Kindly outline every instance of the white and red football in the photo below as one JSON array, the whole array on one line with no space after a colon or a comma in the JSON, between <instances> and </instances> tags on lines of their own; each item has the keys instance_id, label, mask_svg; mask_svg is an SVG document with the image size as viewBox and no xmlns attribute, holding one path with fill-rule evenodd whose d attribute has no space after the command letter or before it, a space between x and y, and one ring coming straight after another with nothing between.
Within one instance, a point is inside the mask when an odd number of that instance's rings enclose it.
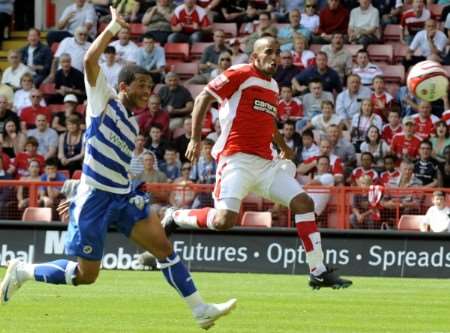
<instances>
[{"instance_id":1,"label":"white and red football","mask_svg":"<svg viewBox=\"0 0 450 333\"><path fill-rule=\"evenodd\" d=\"M448 77L445 69L438 62L427 60L418 63L411 68L407 78L407 85L410 92L420 99L430 102L437 100L441 98L448 93Z\"/></svg>"}]
</instances>

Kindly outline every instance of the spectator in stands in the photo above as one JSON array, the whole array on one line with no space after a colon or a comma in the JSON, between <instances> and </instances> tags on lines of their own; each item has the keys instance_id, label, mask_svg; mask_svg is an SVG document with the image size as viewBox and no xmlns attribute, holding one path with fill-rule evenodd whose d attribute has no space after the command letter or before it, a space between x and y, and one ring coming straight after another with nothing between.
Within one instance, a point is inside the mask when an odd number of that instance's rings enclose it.
<instances>
[{"instance_id":1,"label":"spectator in stands","mask_svg":"<svg viewBox=\"0 0 450 333\"><path fill-rule=\"evenodd\" d=\"M52 120L52 115L50 111L47 107L42 107L41 104L42 96L42 92L37 89L32 89L30 97L31 97L31 106L23 108L20 116L21 122L21 129L25 134L28 128L29 129L35 128L36 123L36 119L38 115L44 115L49 122Z\"/></svg>"},{"instance_id":2,"label":"spectator in stands","mask_svg":"<svg viewBox=\"0 0 450 333\"><path fill-rule=\"evenodd\" d=\"M38 151L36 151L46 159L56 157L57 153L58 143L58 137L57 132L53 129L49 127L49 123L45 115L40 114L36 116L36 128L29 130L27 134L37 139L39 144Z\"/></svg>"},{"instance_id":3,"label":"spectator in stands","mask_svg":"<svg viewBox=\"0 0 450 333\"><path fill-rule=\"evenodd\" d=\"M303 11L305 2L304 0L279 0L281 1L276 1L276 3L273 14L277 22L282 23L287 23L289 20L289 13L290 13L294 10L296 10Z\"/></svg>"},{"instance_id":4,"label":"spectator in stands","mask_svg":"<svg viewBox=\"0 0 450 333\"><path fill-rule=\"evenodd\" d=\"M161 99L161 103L162 107L168 111L170 118L170 129L181 127L182 122L184 117L190 114L193 108L193 99L188 89L183 86L179 84L179 79L176 73L171 72L166 75L165 79L166 85L161 88L158 93Z\"/></svg>"},{"instance_id":5,"label":"spectator in stands","mask_svg":"<svg viewBox=\"0 0 450 333\"><path fill-rule=\"evenodd\" d=\"M361 153L368 152L372 154L374 161L375 166L379 169L383 168L384 158L386 155L390 154L390 147L381 137L380 131L377 126L371 125L368 130L366 136L365 141L361 143L360 149Z\"/></svg>"},{"instance_id":6,"label":"spectator in stands","mask_svg":"<svg viewBox=\"0 0 450 333\"><path fill-rule=\"evenodd\" d=\"M418 113L412 116L412 117L415 122L415 134L423 140L428 139L434 130L434 126L439 120L439 118L431 114L432 107L430 102L425 101L421 101L418 106Z\"/></svg>"},{"instance_id":7,"label":"spectator in stands","mask_svg":"<svg viewBox=\"0 0 450 333\"><path fill-rule=\"evenodd\" d=\"M168 38L168 42L176 43L187 42L191 44L199 42L207 42L211 40L211 32L212 26L206 11L204 9L197 5L195 0L184 0L184 4L177 6L174 11L171 18L171 26L172 32Z\"/></svg>"},{"instance_id":8,"label":"spectator in stands","mask_svg":"<svg viewBox=\"0 0 450 333\"><path fill-rule=\"evenodd\" d=\"M315 0L308 0L306 1L305 2L305 9L304 13L301 14L301 21L303 26L309 31L311 35L313 34L317 34L319 27L320 23L320 19L318 14L317 16L316 9L317 5Z\"/></svg>"},{"instance_id":9,"label":"spectator in stands","mask_svg":"<svg viewBox=\"0 0 450 333\"><path fill-rule=\"evenodd\" d=\"M105 61L100 64L102 70L105 75L107 81L112 88L117 91L117 86L119 73L123 66L123 64L118 62L116 56L116 51L114 47L108 45L104 52Z\"/></svg>"},{"instance_id":10,"label":"spectator in stands","mask_svg":"<svg viewBox=\"0 0 450 333\"><path fill-rule=\"evenodd\" d=\"M60 56L60 64L61 68L56 71L54 83L55 83L55 87L56 95L51 97L51 102L54 104L60 104L63 102L65 95L72 94L76 96L79 102L81 102L85 99L86 95L85 94L84 77L83 73L79 70L72 66L72 59L70 55L65 53Z\"/></svg>"},{"instance_id":11,"label":"spectator in stands","mask_svg":"<svg viewBox=\"0 0 450 333\"><path fill-rule=\"evenodd\" d=\"M169 115L167 111L161 108L161 98L157 95L150 95L148 103L148 107L141 114L137 114L137 118L140 130L140 132L144 134L149 133L150 129L153 124L158 124L161 128L164 137L168 137L169 133L169 121L170 123Z\"/></svg>"},{"instance_id":12,"label":"spectator in stands","mask_svg":"<svg viewBox=\"0 0 450 333\"><path fill-rule=\"evenodd\" d=\"M0 31L3 33L0 33L0 49L2 46L3 40L4 38L4 34L5 28L9 26L11 22L14 10L14 1L16 0L2 0L0 4Z\"/></svg>"},{"instance_id":13,"label":"spectator in stands","mask_svg":"<svg viewBox=\"0 0 450 333\"><path fill-rule=\"evenodd\" d=\"M378 175L377 171L373 168L374 164L374 159L373 155L369 152L362 152L361 157L360 166L356 168L352 171L350 182L351 186L357 186L360 178L367 176L371 178L371 184L376 184L378 181Z\"/></svg>"},{"instance_id":14,"label":"spectator in stands","mask_svg":"<svg viewBox=\"0 0 450 333\"><path fill-rule=\"evenodd\" d=\"M211 153L214 142L205 138L202 142L201 154L197 162L193 164L193 167L190 175L190 179L196 183L201 184L215 184L216 178L216 174L217 164ZM211 192L200 192L196 197L192 205L192 208L198 208L208 206L212 204L212 199Z\"/></svg>"},{"instance_id":15,"label":"spectator in stands","mask_svg":"<svg viewBox=\"0 0 450 333\"><path fill-rule=\"evenodd\" d=\"M245 41L245 45L244 52L250 55L252 52L255 41L263 36L269 35L275 37L277 36L277 31L278 31L276 26L272 21L269 13L263 12L259 14L259 23L257 27L256 31L249 35Z\"/></svg>"},{"instance_id":16,"label":"spectator in stands","mask_svg":"<svg viewBox=\"0 0 450 333\"><path fill-rule=\"evenodd\" d=\"M206 138L211 140L215 142L217 142L218 139L221 133L220 119L217 117L213 122L213 131L210 132L206 137Z\"/></svg>"},{"instance_id":17,"label":"spectator in stands","mask_svg":"<svg viewBox=\"0 0 450 333\"><path fill-rule=\"evenodd\" d=\"M214 31L213 38L214 41L213 44L206 47L202 54L199 64L199 73L186 82L189 84L207 84L210 80L210 76L212 71L218 67L219 63L219 56L224 52L229 50L225 42L225 32L220 29Z\"/></svg>"},{"instance_id":18,"label":"spectator in stands","mask_svg":"<svg viewBox=\"0 0 450 333\"><path fill-rule=\"evenodd\" d=\"M281 132L284 141L288 147L290 147L293 152L294 152L295 156L297 156L302 153L301 152L302 148L302 143L301 136L297 133L295 131L295 123L292 121L287 120L289 121L284 122ZM295 163L299 161L297 157L293 162Z\"/></svg>"},{"instance_id":19,"label":"spectator in stands","mask_svg":"<svg viewBox=\"0 0 450 333\"><path fill-rule=\"evenodd\" d=\"M397 109L393 109L389 112L388 119L388 123L383 126L382 133L382 139L389 145L391 145L392 141L392 139L395 134L402 133L403 130L401 122L400 111Z\"/></svg>"},{"instance_id":20,"label":"spectator in stands","mask_svg":"<svg viewBox=\"0 0 450 333\"><path fill-rule=\"evenodd\" d=\"M282 124L289 120L292 121L296 121L303 117L303 107L300 101L293 97L292 89L290 85L286 86L281 86L280 91L280 98L277 109L278 123Z\"/></svg>"},{"instance_id":21,"label":"spectator in stands","mask_svg":"<svg viewBox=\"0 0 450 333\"><path fill-rule=\"evenodd\" d=\"M330 169L335 179L335 184L341 184L343 181L343 175L344 171L342 162L338 156L332 153L332 147L331 143L328 139L324 139L320 141L319 148L319 154L303 161L297 168L297 172L301 175L307 175L311 174L314 175L316 171L317 163L318 156L328 156L330 161Z\"/></svg>"},{"instance_id":22,"label":"spectator in stands","mask_svg":"<svg viewBox=\"0 0 450 333\"><path fill-rule=\"evenodd\" d=\"M14 90L20 89L20 82L22 75L26 73L30 73L33 71L29 67L23 64L20 60L20 51L16 50L10 50L8 54L8 62L10 66L5 69L3 73L1 83L8 85Z\"/></svg>"},{"instance_id":23,"label":"spectator in stands","mask_svg":"<svg viewBox=\"0 0 450 333\"><path fill-rule=\"evenodd\" d=\"M303 130L314 129L312 130L318 131L320 139L326 137L329 126L335 125L341 128L343 127L342 120L339 116L334 113L334 104L330 101L322 101L321 106L322 113L315 115Z\"/></svg>"},{"instance_id":24,"label":"spectator in stands","mask_svg":"<svg viewBox=\"0 0 450 333\"><path fill-rule=\"evenodd\" d=\"M289 25L281 28L278 32L277 38L281 45L281 51L293 51L293 38L297 35L302 35L307 41L311 38L312 31L307 28L301 24L301 20L303 16L298 9L293 9L289 14ZM310 0L311 4L314 0Z\"/></svg>"},{"instance_id":25,"label":"spectator in stands","mask_svg":"<svg viewBox=\"0 0 450 333\"><path fill-rule=\"evenodd\" d=\"M21 89L17 90L14 94L13 108L20 117L22 110L26 107L31 106L31 92L33 88L33 77L31 73L27 72L21 76L20 85ZM44 107L47 105L44 99L41 99L40 105Z\"/></svg>"},{"instance_id":26,"label":"spectator in stands","mask_svg":"<svg viewBox=\"0 0 450 333\"><path fill-rule=\"evenodd\" d=\"M262 10L258 11L255 7L255 3L244 0L222 0L218 1L211 1L206 8L209 12L213 11L214 22L230 22L237 23L240 28L244 23L248 23L248 27L253 26L253 21L258 20L258 12L261 12Z\"/></svg>"},{"instance_id":27,"label":"spectator in stands","mask_svg":"<svg viewBox=\"0 0 450 333\"><path fill-rule=\"evenodd\" d=\"M40 172L42 167L39 161L34 159L31 159L28 164L28 169L26 173L22 176L20 178L21 181L41 181ZM28 187L18 186L17 190L17 194L18 208L20 210L24 209L29 206ZM39 199L38 205L43 207L43 203Z\"/></svg>"},{"instance_id":28,"label":"spectator in stands","mask_svg":"<svg viewBox=\"0 0 450 333\"><path fill-rule=\"evenodd\" d=\"M231 54L229 51L222 52L219 58L218 67L214 69L211 71L209 81L213 80L221 74L226 70L231 67L231 60L232 62Z\"/></svg>"},{"instance_id":29,"label":"spectator in stands","mask_svg":"<svg viewBox=\"0 0 450 333\"><path fill-rule=\"evenodd\" d=\"M368 193L367 195L365 191L364 194L354 194L352 202L352 214L350 218L350 224L353 229L374 229L375 225L374 210L370 207ZM362 188L366 191L373 183L370 176L365 175L358 179L358 186Z\"/></svg>"},{"instance_id":30,"label":"spectator in stands","mask_svg":"<svg viewBox=\"0 0 450 333\"><path fill-rule=\"evenodd\" d=\"M338 74L342 82L344 82L344 78L351 73L352 69L352 57L351 53L344 48L344 39L343 35L339 33L332 34L331 44L323 46L320 50L328 55L328 66L335 70Z\"/></svg>"},{"instance_id":31,"label":"spectator in stands","mask_svg":"<svg viewBox=\"0 0 450 333\"><path fill-rule=\"evenodd\" d=\"M72 94L69 94L64 97L64 111L62 111L55 113L53 118L51 127L57 131L59 135L63 133L67 130L66 125L66 120L72 115L76 114L76 110L78 103L76 96ZM85 126L83 124L82 128Z\"/></svg>"},{"instance_id":32,"label":"spectator in stands","mask_svg":"<svg viewBox=\"0 0 450 333\"><path fill-rule=\"evenodd\" d=\"M144 164L143 160L144 158L144 154L149 151L145 147L144 149L145 141L145 136L141 134L140 134L136 137L135 144L135 148L132 154L130 168L130 176L134 179L144 171Z\"/></svg>"},{"instance_id":33,"label":"spectator in stands","mask_svg":"<svg viewBox=\"0 0 450 333\"><path fill-rule=\"evenodd\" d=\"M183 208L190 208L195 198L195 192L191 190L187 187L179 190L172 191L169 198L169 202L172 207ZM188 186L193 183L189 178L190 174L192 168L190 163L187 162L182 165L180 177L174 180L174 184L185 186Z\"/></svg>"},{"instance_id":34,"label":"spectator in stands","mask_svg":"<svg viewBox=\"0 0 450 333\"><path fill-rule=\"evenodd\" d=\"M175 148L172 146L168 146L165 151L164 156L164 162L161 168L161 171L163 171L167 177L168 181L171 182L175 181L176 179L180 177L180 163L177 156L177 152Z\"/></svg>"},{"instance_id":35,"label":"spectator in stands","mask_svg":"<svg viewBox=\"0 0 450 333\"><path fill-rule=\"evenodd\" d=\"M448 40L444 33L442 31L438 30L436 21L432 19L428 19L425 23L425 29L417 32L412 41L406 54L404 64L406 69L418 62L426 59L441 62Z\"/></svg>"},{"instance_id":36,"label":"spectator in stands","mask_svg":"<svg viewBox=\"0 0 450 333\"><path fill-rule=\"evenodd\" d=\"M444 148L443 155L445 156L445 160L444 162L440 164L440 170L442 178L442 187L446 188L450 188L450 145Z\"/></svg>"},{"instance_id":37,"label":"spectator in stands","mask_svg":"<svg viewBox=\"0 0 450 333\"><path fill-rule=\"evenodd\" d=\"M441 177L438 165L438 161L432 157L432 145L430 141L426 140L420 143L419 150L419 157L415 163L414 168L414 175L421 181L423 186L428 187L439 187L441 183Z\"/></svg>"},{"instance_id":38,"label":"spectator in stands","mask_svg":"<svg viewBox=\"0 0 450 333\"><path fill-rule=\"evenodd\" d=\"M361 104L361 108L359 113L353 116L352 120L351 129L351 138L357 152L360 152L360 147L362 142L364 142L368 134L368 130L372 125L377 127L381 131L383 124L381 117L373 113L373 107L372 103L370 99L364 99Z\"/></svg>"},{"instance_id":39,"label":"spectator in stands","mask_svg":"<svg viewBox=\"0 0 450 333\"><path fill-rule=\"evenodd\" d=\"M6 176L10 177L15 174L16 168L15 166L12 162L11 164L11 160L8 155L5 152L4 153L0 147L0 158L1 162L0 171L3 176Z\"/></svg>"},{"instance_id":40,"label":"spectator in stands","mask_svg":"<svg viewBox=\"0 0 450 333\"><path fill-rule=\"evenodd\" d=\"M391 187L396 185L394 184L398 184L400 177L400 173L399 169L396 168L396 160L394 155L386 155L384 158L384 167L385 171L381 173L380 178L380 184L386 187Z\"/></svg>"},{"instance_id":41,"label":"spectator in stands","mask_svg":"<svg viewBox=\"0 0 450 333\"><path fill-rule=\"evenodd\" d=\"M248 63L249 57L246 53L242 52L241 47L241 45L239 39L235 38L234 38L229 41L229 43L231 54L232 61L231 63L232 65L243 64Z\"/></svg>"},{"instance_id":42,"label":"spectator in stands","mask_svg":"<svg viewBox=\"0 0 450 333\"><path fill-rule=\"evenodd\" d=\"M83 138L84 134L81 127L81 117L77 114L71 114L67 119L66 123L67 131L60 135L59 139L58 152L58 158L62 169L68 169L71 177L76 170L81 170L84 156L84 140Z\"/></svg>"},{"instance_id":43,"label":"spectator in stands","mask_svg":"<svg viewBox=\"0 0 450 333\"><path fill-rule=\"evenodd\" d=\"M32 137L28 137L25 146L25 151L17 153L14 163L18 177L27 176L29 175L28 171L30 160L36 160L39 164L42 171L45 164L45 158L37 152L39 144L36 138Z\"/></svg>"},{"instance_id":44,"label":"spectator in stands","mask_svg":"<svg viewBox=\"0 0 450 333\"><path fill-rule=\"evenodd\" d=\"M343 161L345 169L345 173L346 175L348 170L352 170L356 164L356 153L355 149L353 145L347 138L342 135L342 131L340 127L335 125L329 125L327 132L327 140L331 143L332 149L332 153L339 157L340 160Z\"/></svg>"},{"instance_id":45,"label":"spectator in stands","mask_svg":"<svg viewBox=\"0 0 450 333\"><path fill-rule=\"evenodd\" d=\"M352 73L360 76L362 85L368 87L372 86L373 81L376 76L381 76L384 74L379 67L375 64L369 63L369 57L367 49L362 49L357 52L356 63L352 70Z\"/></svg>"},{"instance_id":46,"label":"spectator in stands","mask_svg":"<svg viewBox=\"0 0 450 333\"><path fill-rule=\"evenodd\" d=\"M445 163L445 156L444 152L446 147L450 145L450 131L447 125L444 121L439 121L435 123L434 136L432 136L430 140L432 144L433 148L432 155L439 163Z\"/></svg>"},{"instance_id":47,"label":"spectator in stands","mask_svg":"<svg viewBox=\"0 0 450 333\"><path fill-rule=\"evenodd\" d=\"M184 134L174 139L173 143L175 148L176 148L179 155L179 157L182 163L188 162L188 160L185 156L186 150L189 142L192 135L192 119L189 117L185 117L184 120L183 124Z\"/></svg>"},{"instance_id":48,"label":"spectator in stands","mask_svg":"<svg viewBox=\"0 0 450 333\"><path fill-rule=\"evenodd\" d=\"M432 199L433 206L429 207L421 223L421 231L426 231L429 229L433 232L450 232L450 208L446 204L445 196L444 192L440 191L434 191Z\"/></svg>"},{"instance_id":49,"label":"spectator in stands","mask_svg":"<svg viewBox=\"0 0 450 333\"><path fill-rule=\"evenodd\" d=\"M20 128L20 120L16 113L11 110L10 108L10 104L6 96L0 94L0 134L2 134L5 127L4 125L7 120L13 120L15 123L17 128Z\"/></svg>"},{"instance_id":50,"label":"spectator in stands","mask_svg":"<svg viewBox=\"0 0 450 333\"><path fill-rule=\"evenodd\" d=\"M44 207L56 208L60 200L64 197L61 191L61 187L53 186L41 186L39 189L39 199L43 204ZM41 175L40 180L43 181L53 182L54 181L59 182L63 182L66 180L66 176L62 173L58 171L58 160L55 158L50 158L45 161L45 172Z\"/></svg>"},{"instance_id":51,"label":"spectator in stands","mask_svg":"<svg viewBox=\"0 0 450 333\"><path fill-rule=\"evenodd\" d=\"M87 35L93 40L97 34L97 17L93 5L85 0L74 0L74 3L66 7L60 17L56 25L57 30L49 31L47 37L47 43L51 48L51 44L60 42L64 39L76 35L78 28L83 28Z\"/></svg>"},{"instance_id":52,"label":"spectator in stands","mask_svg":"<svg viewBox=\"0 0 450 333\"><path fill-rule=\"evenodd\" d=\"M142 19L142 24L146 26L147 30L147 33L152 35L154 39L162 45L166 43L168 37L171 33L171 24L170 24L172 13L174 12L175 6L171 0L157 0L155 6L148 8L144 15Z\"/></svg>"},{"instance_id":53,"label":"spectator in stands","mask_svg":"<svg viewBox=\"0 0 450 333\"><path fill-rule=\"evenodd\" d=\"M295 34L293 38L293 50L291 51L293 59L293 64L303 70L304 69L309 67L315 64L315 53L308 49L309 45L308 41L303 35L299 34Z\"/></svg>"},{"instance_id":54,"label":"spectator in stands","mask_svg":"<svg viewBox=\"0 0 450 333\"><path fill-rule=\"evenodd\" d=\"M26 65L34 72L33 76L34 84L39 87L46 77L49 75L52 63L52 54L50 48L46 45L42 44L40 40L40 30L36 28L31 28L28 32L27 38L28 44L20 50L21 55L21 59L22 63Z\"/></svg>"},{"instance_id":55,"label":"spectator in stands","mask_svg":"<svg viewBox=\"0 0 450 333\"><path fill-rule=\"evenodd\" d=\"M417 33L424 28L426 21L432 17L429 10L425 8L425 0L414 0L411 8L407 10L402 13L400 23L403 28L403 36L406 43L409 44Z\"/></svg>"},{"instance_id":56,"label":"spectator in stands","mask_svg":"<svg viewBox=\"0 0 450 333\"><path fill-rule=\"evenodd\" d=\"M83 72L84 66L83 62L84 56L91 44L91 43L87 41L87 32L86 28L82 27L78 27L75 31L74 37L68 37L63 40L59 45L55 53L52 66L49 77L47 81L52 82L55 78L56 72L58 68L58 63L60 68L62 67L62 63L60 59L64 53L65 54L69 55L71 59L71 65L76 69L81 72Z\"/></svg>"},{"instance_id":57,"label":"spectator in stands","mask_svg":"<svg viewBox=\"0 0 450 333\"><path fill-rule=\"evenodd\" d=\"M371 96L371 100L374 108L374 113L379 115L383 119L384 123L388 118L389 113L391 109L391 105L393 98L385 89L384 80L383 76L374 76L372 83L372 87L373 91Z\"/></svg>"},{"instance_id":58,"label":"spectator in stands","mask_svg":"<svg viewBox=\"0 0 450 333\"><path fill-rule=\"evenodd\" d=\"M24 150L26 140L26 136L20 131L20 127L17 126L16 122L12 119L7 119L4 123L3 129L0 135L1 150L8 155L11 159L15 158L16 154Z\"/></svg>"},{"instance_id":59,"label":"spectator in stands","mask_svg":"<svg viewBox=\"0 0 450 333\"><path fill-rule=\"evenodd\" d=\"M327 4L320 12L320 22L319 29L317 35L313 35L313 42L317 43L326 44L330 42L334 34L339 34L343 36L347 34L349 18L349 11L345 6L341 4L340 0L327 0Z\"/></svg>"},{"instance_id":60,"label":"spectator in stands","mask_svg":"<svg viewBox=\"0 0 450 333\"><path fill-rule=\"evenodd\" d=\"M301 162L315 156L319 156L320 152L319 148L314 141L314 135L312 131L310 130L305 130L307 131L303 131L301 135L302 141L301 149L297 153L297 159L300 163Z\"/></svg>"},{"instance_id":61,"label":"spectator in stands","mask_svg":"<svg viewBox=\"0 0 450 333\"><path fill-rule=\"evenodd\" d=\"M337 96L336 103L336 114L342 118L347 129L351 129L351 122L354 116L360 112L361 106L361 102L365 99L370 99L371 94L371 90L367 87L361 86L361 78L357 75L352 74L347 77L347 88Z\"/></svg>"},{"instance_id":62,"label":"spectator in stands","mask_svg":"<svg viewBox=\"0 0 450 333\"><path fill-rule=\"evenodd\" d=\"M131 42L130 32L128 28L122 27L118 34L118 39L110 43L109 46L115 47L117 61L123 65L131 64L137 62L137 52L139 48L132 40Z\"/></svg>"},{"instance_id":63,"label":"spectator in stands","mask_svg":"<svg viewBox=\"0 0 450 333\"><path fill-rule=\"evenodd\" d=\"M353 9L350 13L350 18L348 26L348 33L350 42L356 44L362 44L366 48L370 44L377 43L380 37L380 33L379 10L373 7L370 0L359 0L360 7Z\"/></svg>"},{"instance_id":64,"label":"spectator in stands","mask_svg":"<svg viewBox=\"0 0 450 333\"><path fill-rule=\"evenodd\" d=\"M280 59L281 57L280 63L277 68L274 78L277 82L279 86L285 86L290 85L293 78L301 72L301 68L293 64L293 57L291 52L280 52Z\"/></svg>"},{"instance_id":65,"label":"spectator in stands","mask_svg":"<svg viewBox=\"0 0 450 333\"><path fill-rule=\"evenodd\" d=\"M297 130L302 130L302 127L306 125L307 121L311 121L314 117L322 112L322 104L324 101L333 102L334 100L332 93L327 91L323 91L322 82L319 78L315 78L309 82L309 93L302 96L302 100L304 115L304 123L301 127L297 127Z\"/></svg>"},{"instance_id":66,"label":"spectator in stands","mask_svg":"<svg viewBox=\"0 0 450 333\"><path fill-rule=\"evenodd\" d=\"M309 83L314 79L319 78L322 82L323 90L336 94L342 91L342 86L339 75L338 76L337 72L328 66L328 57L326 53L319 51L316 57L316 65L310 67L304 70L292 79L292 84L295 90L301 92L305 92Z\"/></svg>"},{"instance_id":67,"label":"spectator in stands","mask_svg":"<svg viewBox=\"0 0 450 333\"><path fill-rule=\"evenodd\" d=\"M154 153L154 154L157 159L158 167L162 165L164 162L164 155L167 144L165 141L162 137L162 130L158 123L156 123L151 126L149 134L149 137L146 143L145 148Z\"/></svg>"},{"instance_id":68,"label":"spectator in stands","mask_svg":"<svg viewBox=\"0 0 450 333\"><path fill-rule=\"evenodd\" d=\"M142 43L142 47L139 48L136 54L136 64L144 68L151 74L152 78L155 83L160 83L166 64L165 53L164 48L155 44L155 41L151 35L143 35Z\"/></svg>"},{"instance_id":69,"label":"spectator in stands","mask_svg":"<svg viewBox=\"0 0 450 333\"><path fill-rule=\"evenodd\" d=\"M401 115L402 117L414 115L418 109L418 105L420 101L420 99L413 94L413 93L409 91L408 87L406 85L401 87L400 88L398 92L396 100L397 102L401 107Z\"/></svg>"},{"instance_id":70,"label":"spectator in stands","mask_svg":"<svg viewBox=\"0 0 450 333\"><path fill-rule=\"evenodd\" d=\"M418 155L419 146L421 142L421 138L415 135L415 121L410 117L405 117L402 122L403 126L403 130L402 133L395 134L392 139L391 147L391 151L396 155L399 160L405 159L415 160Z\"/></svg>"}]
</instances>

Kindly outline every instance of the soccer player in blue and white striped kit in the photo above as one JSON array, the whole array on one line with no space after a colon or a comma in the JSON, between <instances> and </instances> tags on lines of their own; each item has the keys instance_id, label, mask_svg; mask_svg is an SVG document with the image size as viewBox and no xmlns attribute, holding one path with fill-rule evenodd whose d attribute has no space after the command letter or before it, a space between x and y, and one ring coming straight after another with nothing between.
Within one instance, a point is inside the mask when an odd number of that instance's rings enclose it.
<instances>
[{"instance_id":1,"label":"soccer player in blue and white striped kit","mask_svg":"<svg viewBox=\"0 0 450 333\"><path fill-rule=\"evenodd\" d=\"M145 193L132 189L128 175L135 139L138 134L138 124L131 110L147 106L150 93L150 74L144 69L137 66L125 66L119 74L118 96L109 88L108 83L98 64L100 56L121 27L127 27L127 23L111 7L112 21L93 43L87 52L84 61L87 98L86 137L86 150L83 167L83 174L75 196L70 204L68 234L65 245L67 255L79 257L77 262L62 259L42 264L28 264L18 260L11 260L1 286L1 302L5 305L25 281L32 280L48 283L77 285L94 283L99 273L105 238L109 226L114 225L135 243L157 256L160 267L170 285L184 298L201 328L209 329L218 318L228 313L235 306L236 300L232 299L223 304L208 304L204 303L192 280L190 274L175 252L167 238L156 214L149 211Z\"/></svg>"}]
</instances>

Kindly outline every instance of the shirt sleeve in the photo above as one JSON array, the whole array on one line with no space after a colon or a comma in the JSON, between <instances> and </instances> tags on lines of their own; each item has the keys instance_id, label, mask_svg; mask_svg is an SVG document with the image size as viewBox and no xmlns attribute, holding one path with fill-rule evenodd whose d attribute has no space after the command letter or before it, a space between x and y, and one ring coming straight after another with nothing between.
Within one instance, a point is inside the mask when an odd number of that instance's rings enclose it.
<instances>
[{"instance_id":1,"label":"shirt sleeve","mask_svg":"<svg viewBox=\"0 0 450 333\"><path fill-rule=\"evenodd\" d=\"M87 75L85 75L85 83L87 99L87 114L90 116L96 117L102 114L109 100L114 94L107 82L107 80L102 70L100 68L96 81L95 86L91 86L87 79Z\"/></svg>"},{"instance_id":2,"label":"shirt sleeve","mask_svg":"<svg viewBox=\"0 0 450 333\"><path fill-rule=\"evenodd\" d=\"M224 100L229 99L236 91L239 87L243 80L244 75L241 70L235 69L229 69L219 75L213 80L209 82L205 89L212 95L221 102Z\"/></svg>"}]
</instances>

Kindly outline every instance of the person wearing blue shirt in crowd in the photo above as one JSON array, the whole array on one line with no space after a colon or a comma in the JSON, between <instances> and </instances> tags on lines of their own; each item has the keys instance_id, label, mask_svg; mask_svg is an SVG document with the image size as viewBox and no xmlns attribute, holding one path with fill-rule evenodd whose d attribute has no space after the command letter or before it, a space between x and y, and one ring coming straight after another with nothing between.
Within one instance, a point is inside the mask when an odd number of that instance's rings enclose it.
<instances>
[{"instance_id":1,"label":"person wearing blue shirt in crowd","mask_svg":"<svg viewBox=\"0 0 450 333\"><path fill-rule=\"evenodd\" d=\"M175 148L171 146L168 146L165 151L164 156L164 162L161 167L161 171L163 171L167 177L170 182L172 182L176 179L180 177L181 173L180 166L181 168L181 164L177 157L177 152Z\"/></svg>"},{"instance_id":2,"label":"person wearing blue shirt in crowd","mask_svg":"<svg viewBox=\"0 0 450 333\"><path fill-rule=\"evenodd\" d=\"M310 40L311 36L311 31L301 25L300 20L301 22L301 14L298 9L294 9L289 12L289 18L290 24L287 26L281 28L278 32L277 37L280 42L281 46L281 51L293 51L293 38L295 34L300 34L304 36L306 40Z\"/></svg>"},{"instance_id":3,"label":"person wearing blue shirt in crowd","mask_svg":"<svg viewBox=\"0 0 450 333\"><path fill-rule=\"evenodd\" d=\"M211 153L214 143L211 139L206 139L202 141L202 150L201 155L198 161L194 164L190 175L190 179L197 183L204 184L215 184L217 164ZM198 208L212 205L212 198L211 193L207 193L201 192L197 196L193 203L192 208Z\"/></svg>"},{"instance_id":4,"label":"person wearing blue shirt in crowd","mask_svg":"<svg viewBox=\"0 0 450 333\"><path fill-rule=\"evenodd\" d=\"M155 45L155 41L152 35L148 34L143 36L143 40L142 42L143 46L138 49L136 53L137 65L142 67L149 71L151 75L153 80L156 84L161 82L161 74L163 73L166 63L164 47L163 49L161 46Z\"/></svg>"},{"instance_id":5,"label":"person wearing blue shirt in crowd","mask_svg":"<svg viewBox=\"0 0 450 333\"><path fill-rule=\"evenodd\" d=\"M39 189L39 199L43 202L45 207L56 207L57 203L62 199L61 191L61 187L49 186L41 186ZM67 179L64 174L58 171L58 158L48 158L45 163L45 172L41 175L40 180L45 182L48 181L63 182Z\"/></svg>"}]
</instances>

